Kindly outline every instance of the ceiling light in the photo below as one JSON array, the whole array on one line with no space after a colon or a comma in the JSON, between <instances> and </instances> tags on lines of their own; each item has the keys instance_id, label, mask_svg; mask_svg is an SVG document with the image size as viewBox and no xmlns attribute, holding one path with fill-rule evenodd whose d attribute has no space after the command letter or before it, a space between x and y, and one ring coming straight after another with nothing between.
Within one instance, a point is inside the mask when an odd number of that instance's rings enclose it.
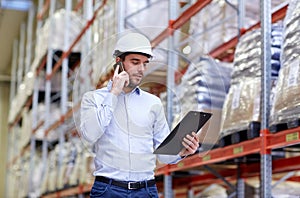
<instances>
[{"instance_id":1,"label":"ceiling light","mask_svg":"<svg viewBox=\"0 0 300 198\"><path fill-rule=\"evenodd\" d=\"M190 54L191 52L191 47L188 45L184 47L182 51L184 54Z\"/></svg>"}]
</instances>

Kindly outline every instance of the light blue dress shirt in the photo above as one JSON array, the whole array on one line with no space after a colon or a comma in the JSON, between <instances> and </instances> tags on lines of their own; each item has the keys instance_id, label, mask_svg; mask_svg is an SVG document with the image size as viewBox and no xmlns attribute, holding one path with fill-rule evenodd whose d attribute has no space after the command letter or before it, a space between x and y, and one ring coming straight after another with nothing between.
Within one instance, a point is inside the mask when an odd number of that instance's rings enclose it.
<instances>
[{"instance_id":1,"label":"light blue dress shirt","mask_svg":"<svg viewBox=\"0 0 300 198\"><path fill-rule=\"evenodd\" d=\"M95 170L94 175L103 176L124 181L140 181L154 179L154 171L156 164L156 156L161 163L176 163L182 158L178 155L174 156L166 155L154 155L153 152L167 136L170 132L165 116L163 106L159 98L149 93L144 91L137 87L132 92L125 94L123 91L118 97L109 92L113 83L110 81L107 87L88 92L84 94L81 105L81 122L80 126L82 135L86 141L94 144L96 153L95 162Z\"/></svg>"}]
</instances>

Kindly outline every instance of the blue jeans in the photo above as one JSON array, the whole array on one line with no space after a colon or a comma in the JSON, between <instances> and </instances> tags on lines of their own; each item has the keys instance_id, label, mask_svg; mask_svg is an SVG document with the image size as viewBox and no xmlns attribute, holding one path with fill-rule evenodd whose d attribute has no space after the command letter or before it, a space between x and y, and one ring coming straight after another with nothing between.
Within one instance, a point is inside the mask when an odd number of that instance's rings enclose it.
<instances>
[{"instance_id":1,"label":"blue jeans","mask_svg":"<svg viewBox=\"0 0 300 198\"><path fill-rule=\"evenodd\" d=\"M117 186L105 183L99 181L95 181L91 190L90 195L91 198L145 198L149 197L150 198L158 198L158 194L157 187L155 186L147 187L138 189L130 190Z\"/></svg>"}]
</instances>

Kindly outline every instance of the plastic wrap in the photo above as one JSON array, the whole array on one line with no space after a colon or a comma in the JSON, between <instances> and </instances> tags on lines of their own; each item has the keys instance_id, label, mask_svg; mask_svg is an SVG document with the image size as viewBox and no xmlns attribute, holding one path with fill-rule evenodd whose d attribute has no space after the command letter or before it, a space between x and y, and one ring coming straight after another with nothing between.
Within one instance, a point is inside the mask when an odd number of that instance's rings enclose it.
<instances>
[{"instance_id":1,"label":"plastic wrap","mask_svg":"<svg viewBox=\"0 0 300 198\"><path fill-rule=\"evenodd\" d=\"M282 65L283 67L279 73L278 82L276 87L274 100L274 104L271 110L270 117L270 124L273 125L273 124L286 123L300 118L300 52L300 11L300 1L292 1L288 8L288 12L285 19L286 25L285 23L283 38L283 48L281 58Z\"/></svg>"},{"instance_id":2,"label":"plastic wrap","mask_svg":"<svg viewBox=\"0 0 300 198\"><path fill-rule=\"evenodd\" d=\"M48 162L45 168L45 173L43 177L41 177L41 180L39 188L42 195L43 194L49 192L49 180L50 170L52 170L52 166L51 168L49 167L53 165L51 164L54 163L50 161L54 159L52 158L54 158L52 153L53 153L52 151L48 153ZM44 164L42 159L41 158L37 166L38 171L39 170L41 170L41 172L40 172L42 175L42 170L45 165Z\"/></svg>"},{"instance_id":3,"label":"plastic wrap","mask_svg":"<svg viewBox=\"0 0 300 198\"><path fill-rule=\"evenodd\" d=\"M217 109L222 109L223 104L224 100L229 88L230 84L232 68L231 64L224 63L218 62L210 58L202 57L197 65L191 65L188 69L185 74L182 78L182 81L178 92L181 93L179 97L180 103L182 106L182 112L185 113L191 110L191 106L197 109L208 109L212 108Z\"/></svg>"},{"instance_id":4,"label":"plastic wrap","mask_svg":"<svg viewBox=\"0 0 300 198\"><path fill-rule=\"evenodd\" d=\"M191 18L189 34L192 38L189 44L192 48L191 57L207 54L214 49L234 37L238 35L238 14L236 9L234 9L238 7L238 0L231 0L226 2L225 0L214 0ZM245 1L245 16L243 28L247 28L253 25L259 21L259 7L260 3L259 0L255 0L251 1ZM271 4L273 8L286 0L272 0ZM256 41L251 44L256 45Z\"/></svg>"},{"instance_id":5,"label":"plastic wrap","mask_svg":"<svg viewBox=\"0 0 300 198\"><path fill-rule=\"evenodd\" d=\"M229 94L227 96L223 108L221 130L222 136L226 136L236 132L246 130L251 122L260 122L260 112L261 82L260 84L262 67L261 60L261 30L257 29L246 33L241 37L236 49L234 57L234 67ZM270 108L273 103L275 87L281 66L280 60L281 56L281 51L283 31L283 26L281 22L272 25L271 34L271 69L271 83Z\"/></svg>"},{"instance_id":6,"label":"plastic wrap","mask_svg":"<svg viewBox=\"0 0 300 198\"><path fill-rule=\"evenodd\" d=\"M195 198L202 198L206 197L213 198L227 198L228 196L226 190L227 192L226 188L225 188L220 185L216 184L212 184L210 185L204 189L200 194L199 192L196 196L195 194Z\"/></svg>"},{"instance_id":7,"label":"plastic wrap","mask_svg":"<svg viewBox=\"0 0 300 198\"><path fill-rule=\"evenodd\" d=\"M51 81L51 91L52 93L57 92L61 90L61 81L62 77L61 76L61 72L59 71L57 72L52 76ZM40 70L39 76L37 78L39 85L39 91L45 91L46 80L46 76L45 73L46 73L43 69L41 72Z\"/></svg>"},{"instance_id":8,"label":"plastic wrap","mask_svg":"<svg viewBox=\"0 0 300 198\"><path fill-rule=\"evenodd\" d=\"M40 60L45 54L47 50L49 43L51 48L55 50L59 50L63 51L64 41L64 37L66 24L64 19L66 12L64 9L60 9L54 13L53 19L54 27L56 28L50 29L50 19L48 18L45 22L41 29L38 30L37 35L37 41L35 51L35 55L36 59ZM69 41L70 45L73 42L80 33L83 28L84 22L84 20L80 17L79 13L72 11L70 15L70 22ZM72 52L80 52L81 48L81 41L80 41L73 47ZM48 39L49 35L52 37L50 44L48 40Z\"/></svg>"},{"instance_id":9,"label":"plastic wrap","mask_svg":"<svg viewBox=\"0 0 300 198\"><path fill-rule=\"evenodd\" d=\"M79 166L79 152L81 152L81 149L79 143L81 142L77 139L72 139L66 146L67 151L68 151L66 155L66 166L64 170L63 177L63 182L64 186L72 186L78 184L79 174L76 165L77 163Z\"/></svg>"},{"instance_id":10,"label":"plastic wrap","mask_svg":"<svg viewBox=\"0 0 300 198\"><path fill-rule=\"evenodd\" d=\"M227 96L223 108L221 129L223 137L232 133L246 129L251 121L260 121L260 78L245 78L238 83L231 85L229 92Z\"/></svg>"},{"instance_id":11,"label":"plastic wrap","mask_svg":"<svg viewBox=\"0 0 300 198\"><path fill-rule=\"evenodd\" d=\"M39 153L36 153L35 157L34 155L34 172L32 176L32 184L33 192L30 193L31 197L40 197L42 193L45 193L45 189L41 189L44 187L43 184L45 180L42 180L42 174L43 166L42 159L39 155ZM47 176L47 169L44 176L45 179Z\"/></svg>"},{"instance_id":12,"label":"plastic wrap","mask_svg":"<svg viewBox=\"0 0 300 198\"><path fill-rule=\"evenodd\" d=\"M60 119L60 109L58 104L56 103L52 103L50 109L50 114L49 125L51 125ZM45 104L41 103L38 106L38 110L37 114L39 115L38 118L37 123L40 123L41 121L45 121ZM56 130L51 130L47 135L47 140L50 141L54 141L58 139L58 129L54 129ZM39 128L38 128L35 134L35 138L38 140L40 140L44 139L44 134L45 130L41 127Z\"/></svg>"},{"instance_id":13,"label":"plastic wrap","mask_svg":"<svg viewBox=\"0 0 300 198\"><path fill-rule=\"evenodd\" d=\"M194 16L191 19L190 27L189 32L193 39L189 44L193 50L191 56L200 55L206 54L221 44L227 41L233 37L237 34L237 16L234 9L224 1L219 1L213 0L210 4L206 6L199 12Z\"/></svg>"},{"instance_id":14,"label":"plastic wrap","mask_svg":"<svg viewBox=\"0 0 300 198\"><path fill-rule=\"evenodd\" d=\"M231 75L232 71L232 64L228 63L219 62L208 57L202 57L196 65L190 65L181 80L181 83L176 88L174 92L173 107L174 119L171 128L174 128L184 115L191 110L196 110L213 113L212 119L201 129L199 134L202 144L201 150L208 150L215 144L219 137L220 127L221 113L224 101L230 86ZM161 95L161 100L165 102L166 95L165 93Z\"/></svg>"},{"instance_id":15,"label":"plastic wrap","mask_svg":"<svg viewBox=\"0 0 300 198\"><path fill-rule=\"evenodd\" d=\"M56 188L59 189L63 189L64 187L64 180L66 175L65 174L67 168L69 152L70 150L70 144L69 142L65 142L61 147L59 144L56 146L57 158L57 165L58 167L56 171L57 171L57 178ZM61 154L61 163L59 160Z\"/></svg>"},{"instance_id":16,"label":"plastic wrap","mask_svg":"<svg viewBox=\"0 0 300 198\"><path fill-rule=\"evenodd\" d=\"M118 37L116 30L117 30L116 25L117 21L116 20L116 14L114 9L114 5L111 4L111 2L108 2L105 9L104 9L101 17L96 18L93 24L93 35L92 50L84 53L88 53L81 63L85 69L78 74L81 76L82 80L86 81L86 75L91 75L90 81L83 84L91 83L90 84L92 90L98 82L100 77L104 76L106 74L113 68L112 64L114 61L112 54L115 46L116 40ZM83 90L83 93L87 91L89 90Z\"/></svg>"},{"instance_id":17,"label":"plastic wrap","mask_svg":"<svg viewBox=\"0 0 300 198\"><path fill-rule=\"evenodd\" d=\"M49 152L47 173L48 174L46 180L47 178L47 185L46 183L47 190L48 192L52 192L56 190L57 180L57 151L55 150L51 150L53 151Z\"/></svg>"},{"instance_id":18,"label":"plastic wrap","mask_svg":"<svg viewBox=\"0 0 300 198\"><path fill-rule=\"evenodd\" d=\"M257 77L261 76L261 30L257 29L246 33L246 34L241 37L236 49L234 57L234 69L232 77L234 82L238 82L240 77ZM277 76L280 69L280 64L281 50L283 30L283 26L280 22L272 25L271 40L271 76Z\"/></svg>"},{"instance_id":19,"label":"plastic wrap","mask_svg":"<svg viewBox=\"0 0 300 198\"><path fill-rule=\"evenodd\" d=\"M79 183L82 184L93 184L95 177L94 179L93 172L95 171L94 160L95 154L91 153L86 150L85 150L82 152L80 168L80 172Z\"/></svg>"},{"instance_id":20,"label":"plastic wrap","mask_svg":"<svg viewBox=\"0 0 300 198\"><path fill-rule=\"evenodd\" d=\"M22 148L29 144L30 139L32 131L32 118L31 111L28 111L28 107L26 107L23 109L22 118L22 126L21 137L19 143Z\"/></svg>"},{"instance_id":21,"label":"plastic wrap","mask_svg":"<svg viewBox=\"0 0 300 198\"><path fill-rule=\"evenodd\" d=\"M282 68L279 74L279 77L275 92L274 105L271 111L271 124L275 124L285 122L291 121L295 119L300 118L300 68L299 70L300 64L300 58L298 55L295 59L288 63L288 65Z\"/></svg>"},{"instance_id":22,"label":"plastic wrap","mask_svg":"<svg viewBox=\"0 0 300 198\"><path fill-rule=\"evenodd\" d=\"M23 154L20 166L20 178L18 188L19 189L18 194L19 196L17 197L27 197L27 196L29 192L29 182L30 164L30 151L28 150Z\"/></svg>"}]
</instances>

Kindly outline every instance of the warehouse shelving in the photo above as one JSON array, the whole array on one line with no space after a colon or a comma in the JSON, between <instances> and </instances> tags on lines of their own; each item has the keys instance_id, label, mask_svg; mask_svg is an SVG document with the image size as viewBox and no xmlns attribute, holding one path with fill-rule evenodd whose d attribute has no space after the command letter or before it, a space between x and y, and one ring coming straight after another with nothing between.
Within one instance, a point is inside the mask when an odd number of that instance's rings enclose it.
<instances>
[{"instance_id":1,"label":"warehouse shelving","mask_svg":"<svg viewBox=\"0 0 300 198\"><path fill-rule=\"evenodd\" d=\"M47 54L45 55L38 61L35 72L37 77L39 76L41 71L47 69L47 75L45 76L46 84L50 82L50 81L53 76L58 70L62 65L62 70L65 70L64 67L70 67L71 70L79 66L80 60L76 61L71 65L66 64L67 60L71 57L71 52L73 47L81 40L83 36L89 29L98 15L99 11L103 9L106 4L106 1L102 1L102 4L97 7L93 12L93 14L87 21L85 25L78 36L71 44L69 48L65 47L63 52L59 53L59 59L57 60L52 59L57 52L56 50L55 53L52 49L48 49ZM36 123L36 117L33 116L33 121L34 121L31 138L31 142L27 146L22 148L19 154L16 155L12 160L7 163L7 169L13 168L13 165L19 160L23 158L24 153L30 149L31 153L31 157L35 155L36 146L36 141L34 137L35 132L40 128L43 128L46 137L49 132L54 129L65 123L66 120L71 119L73 114L73 110L77 111L79 107L79 104L74 104L73 108L68 109L64 108L61 111L61 115L59 120L50 125L48 120L47 115L49 119L49 109L46 113L46 119ZM17 115L9 125L10 132L13 128L17 124L21 121L21 113L24 108L32 108L32 110L36 112L36 109L38 97L38 89L36 85L35 87L34 94L28 95L25 103L18 112ZM37 19L41 21L44 16L49 8L50 5L49 13L50 19L53 14L54 10L55 1L46 1L42 8L43 1L39 0L39 7L41 11L37 15ZM46 105L48 109L49 108L50 94L50 89L46 87L45 94ZM43 147L43 160L45 161L47 158L47 141L43 141L42 145ZM75 6L75 10L77 10L85 3L81 1ZM62 93L60 101L61 100L67 101L66 100L66 94ZM70 9L70 1L66 1L67 9ZM77 188L81 191L87 188L89 188L85 186ZM76 135L77 133L73 131L68 132ZM66 92L66 88L62 88L62 92ZM52 70L52 66L53 61L55 64ZM86 3L91 3L92 5L92 1L87 1ZM33 173L31 170L31 179ZM38 85L38 82L34 83ZM62 98L64 94L65 98ZM61 139L64 137L60 137L60 141ZM35 169L32 166L31 169ZM44 167L46 164L44 162ZM29 186L30 190L32 188ZM50 35L50 37L54 35ZM62 142L58 142L61 144Z\"/></svg>"},{"instance_id":2,"label":"warehouse shelving","mask_svg":"<svg viewBox=\"0 0 300 198\"><path fill-rule=\"evenodd\" d=\"M156 174L158 176L163 175L167 177L178 171L188 170L226 161L238 158L252 154L259 154L263 151L274 149L287 147L293 145L300 144L300 127L272 134L267 133L257 138L245 141L237 144L211 150L207 152L200 153L187 157L177 164L157 167ZM166 38L173 35L174 31L179 28L189 20L193 16L203 8L211 3L211 0L200 1L199 0L182 13L177 19L169 21L169 26L152 41L152 46L155 47ZM185 184L187 188L205 183L206 184L220 181L215 175L208 173L200 176L189 176L185 178L173 178L173 185L174 189L178 188ZM103 5L98 8L94 13L92 18L88 21L78 37L70 46L68 50L64 51L60 58L56 63L51 72L47 72L46 79L49 81L62 65L64 59L67 59L71 52L72 48L81 38L89 28L97 16L98 11L102 9L107 1L103 1ZM211 51L209 55L215 58L222 60L232 61L233 57L234 49L238 41L239 37L237 36ZM285 159L277 159L272 162L273 166L273 173L284 172L294 170L300 170L300 165L296 162L300 160L299 156ZM48 194L42 197L64 197L88 193L92 185L89 184L73 187ZM248 165L240 165L241 177L249 177L258 176L261 172L259 163ZM45 127L46 134L50 131L62 125L66 120L71 118L74 110L79 109L79 104L75 104L75 108L69 109L53 124ZM284 18L287 7L286 4L272 14L272 23ZM218 173L224 177L232 177L228 180L236 180L237 170L225 169ZM46 68L47 60L47 54L41 60L36 70L37 77L42 69ZM41 20L50 5L50 1L48 0L44 5L43 9L38 13L37 18ZM25 151L29 149L29 146L24 148L20 154L7 164L8 168L12 166L18 159L22 157ZM243 33L261 27L259 22L247 29L241 29L240 32ZM23 108L32 106L34 102L33 95L28 98ZM33 134L41 127L45 126L45 120L37 123L32 132ZM20 112L10 125L10 129L19 122L21 118ZM102 77L98 84L99 86L111 76L110 72L106 76ZM175 78L180 78L180 75L186 70L182 70L177 73ZM77 11L84 1L80 1L76 7ZM165 188L165 191L172 190ZM160 182L158 185L162 186Z\"/></svg>"},{"instance_id":3,"label":"warehouse shelving","mask_svg":"<svg viewBox=\"0 0 300 198\"><path fill-rule=\"evenodd\" d=\"M184 188L188 190L192 188L192 187L196 187L202 185L208 185L214 183L219 184L224 182L217 177L213 174L209 173L205 173L200 175L191 175L183 177L184 176L178 177L174 177L173 184L174 189L184 189ZM225 168L218 171L219 174L229 182L233 182L237 180L237 168L240 172L240 177L246 179L246 178L257 177L260 175L260 164L258 161L257 163L245 164L246 163L239 165L236 169L230 168ZM298 162L300 159L300 157L292 157L287 159L277 159L273 160L273 166L272 173L274 174L283 173L287 172L300 170L300 167ZM181 193L176 193L176 196L181 197L186 197L187 193L186 191L181 191ZM286 181L299 181L299 177L295 176ZM159 183L158 186L160 188L162 187ZM205 167L207 165L201 164ZM277 178L278 180L281 178ZM207 163L210 164L212 163Z\"/></svg>"},{"instance_id":4,"label":"warehouse shelving","mask_svg":"<svg viewBox=\"0 0 300 198\"><path fill-rule=\"evenodd\" d=\"M87 31L94 21L99 11L103 9L103 8L107 1L103 1L103 4L97 8L94 12L93 17L88 21L87 22L85 26L81 31L77 38L72 43L68 49L69 50L65 51L60 55L58 60L53 67L53 69L51 73L46 76L46 80L50 80L57 71L62 65L64 59L67 59L70 55L73 48L80 40L85 33ZM77 110L79 108L79 104L75 104L73 109L69 109L64 115L61 115L61 119L57 121L46 129L46 134L51 130L55 129L57 127L64 122L64 120L69 118L72 116L73 110ZM42 70L46 67L47 61L47 55L45 55L41 60L36 70L36 76L39 76L41 70ZM37 18L42 18L43 15L48 8L50 3L50 0L46 1L44 6L41 12L39 13L38 14ZM28 96L25 105L19 110L20 112L23 108L28 107L32 105L33 97L33 95L29 95L31 96ZM20 120L21 119L21 115L22 114L18 113L13 122L9 124L10 128L17 124ZM33 133L35 133L39 128L43 126L44 122L44 120L43 120L34 128L33 129ZM78 61L72 66L73 68L79 66L80 62ZM76 9L79 9L79 6L82 5L83 1L80 1L76 7ZM17 158L21 156L17 156L16 158ZM14 159L12 163L15 161ZM29 148L24 148L27 149Z\"/></svg>"},{"instance_id":5,"label":"warehouse shelving","mask_svg":"<svg viewBox=\"0 0 300 198\"><path fill-rule=\"evenodd\" d=\"M299 144L299 128L275 134L270 134L264 130L262 130L261 137L234 145L229 146L224 148L214 149L203 156L199 158L199 155L188 157L176 165L169 165L161 167L156 170L156 175L162 175L169 176L174 172L184 170L218 162L224 161L229 159L236 158L250 154L254 153L258 153L270 155L270 150L281 146L282 147L288 146L291 144ZM218 47L210 52L209 55L220 60L232 61L235 47L238 42L239 36L236 36L227 42ZM180 21L179 19L186 21L191 17L193 12L188 12L188 14L184 13L177 19L179 20L171 21L169 27L164 30L155 40L154 38L153 46L155 46L165 38L171 35L178 27L172 25L176 22ZM280 8L273 13L271 21L269 21L273 23L284 18L287 8L287 3ZM191 6L188 10L199 10L204 6L210 3L210 1L206 1L202 2L198 1L198 2ZM260 21L247 29L241 29L241 34L251 30L259 28L261 24ZM269 186L262 188L262 191L269 193ZM263 174L268 174L266 177L270 178L270 172ZM169 187L163 189L166 191L170 191ZM184 73L185 69L177 73ZM262 175L264 170L261 170ZM182 75L176 75L180 77ZM267 171L266 167L264 171Z\"/></svg>"}]
</instances>

